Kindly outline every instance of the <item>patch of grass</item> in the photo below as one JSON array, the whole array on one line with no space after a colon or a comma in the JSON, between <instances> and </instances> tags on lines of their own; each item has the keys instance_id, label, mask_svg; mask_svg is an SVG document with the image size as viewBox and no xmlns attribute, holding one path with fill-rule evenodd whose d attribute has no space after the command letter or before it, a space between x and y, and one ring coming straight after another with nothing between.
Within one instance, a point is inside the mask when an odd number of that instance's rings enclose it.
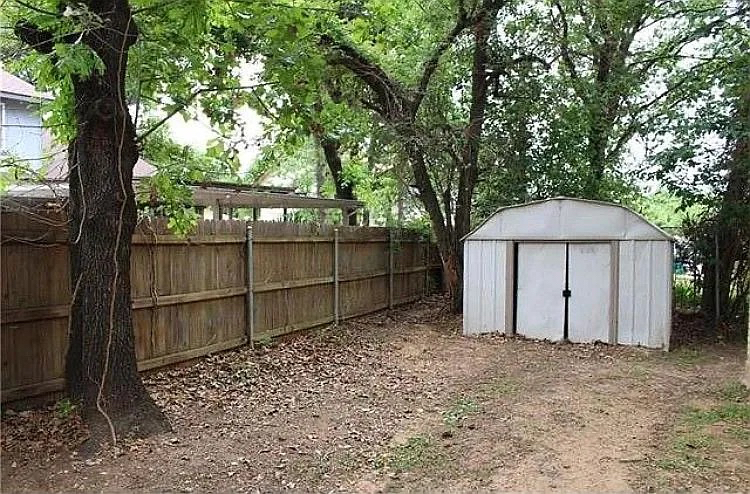
<instances>
[{"instance_id":1,"label":"patch of grass","mask_svg":"<svg viewBox=\"0 0 750 494\"><path fill-rule=\"evenodd\" d=\"M750 428L746 427L738 426L731 426L725 429L725 433L731 438L741 441L745 443L750 443Z\"/></svg>"},{"instance_id":2,"label":"patch of grass","mask_svg":"<svg viewBox=\"0 0 750 494\"><path fill-rule=\"evenodd\" d=\"M696 348L682 347L674 351L666 354L666 358L678 365L683 366L693 366L705 361L707 357Z\"/></svg>"},{"instance_id":3,"label":"patch of grass","mask_svg":"<svg viewBox=\"0 0 750 494\"><path fill-rule=\"evenodd\" d=\"M638 379L644 379L649 378L651 374L651 370L644 366L635 364L631 367L628 372L629 376Z\"/></svg>"},{"instance_id":4,"label":"patch of grass","mask_svg":"<svg viewBox=\"0 0 750 494\"><path fill-rule=\"evenodd\" d=\"M688 457L673 457L659 460L656 462L656 466L664 470L677 471L696 471L710 468L714 465L710 461L693 456Z\"/></svg>"},{"instance_id":5,"label":"patch of grass","mask_svg":"<svg viewBox=\"0 0 750 494\"><path fill-rule=\"evenodd\" d=\"M521 385L516 381L509 378L501 378L483 385L483 389L487 392L495 396L503 396L512 394L518 391Z\"/></svg>"},{"instance_id":6,"label":"patch of grass","mask_svg":"<svg viewBox=\"0 0 750 494\"><path fill-rule=\"evenodd\" d=\"M726 402L718 406L708 410L694 409L688 412L685 421L695 426L711 425L720 422L750 424L750 403L745 403Z\"/></svg>"},{"instance_id":7,"label":"patch of grass","mask_svg":"<svg viewBox=\"0 0 750 494\"><path fill-rule=\"evenodd\" d=\"M658 460L656 464L660 468L667 470L692 471L696 471L713 467L713 463L709 458L709 452L716 444L715 439L711 436L701 432L691 431L683 433L677 435L671 444L669 453L666 458Z\"/></svg>"},{"instance_id":8,"label":"patch of grass","mask_svg":"<svg viewBox=\"0 0 750 494\"><path fill-rule=\"evenodd\" d=\"M456 427L471 414L478 412L480 408L478 404L467 398L462 397L453 404L449 409L442 412L443 422L450 427Z\"/></svg>"},{"instance_id":9,"label":"patch of grass","mask_svg":"<svg viewBox=\"0 0 750 494\"><path fill-rule=\"evenodd\" d=\"M746 443L750 437L750 403L745 402L748 396L748 389L736 382L729 382L715 391L714 395L722 400L711 407L703 409L694 408L684 411L679 421L680 429L676 431L662 459L657 460L656 465L665 470L690 472L694 473L714 468L728 447L737 442ZM711 427L719 423L730 424L724 427Z\"/></svg>"},{"instance_id":10,"label":"patch of grass","mask_svg":"<svg viewBox=\"0 0 750 494\"><path fill-rule=\"evenodd\" d=\"M337 457L337 462L344 470L348 471L352 471L359 467L360 463L354 455L347 451Z\"/></svg>"},{"instance_id":11,"label":"patch of grass","mask_svg":"<svg viewBox=\"0 0 750 494\"><path fill-rule=\"evenodd\" d=\"M734 380L726 383L718 392L720 398L726 401L735 402L739 403L745 401L750 395L750 390L745 385L738 381Z\"/></svg>"},{"instance_id":12,"label":"patch of grass","mask_svg":"<svg viewBox=\"0 0 750 494\"><path fill-rule=\"evenodd\" d=\"M433 466L438 466L445 460L434 443L426 435L416 435L409 438L403 443L393 446L382 460L379 466L388 468L396 472L404 472L420 468L425 468Z\"/></svg>"}]
</instances>

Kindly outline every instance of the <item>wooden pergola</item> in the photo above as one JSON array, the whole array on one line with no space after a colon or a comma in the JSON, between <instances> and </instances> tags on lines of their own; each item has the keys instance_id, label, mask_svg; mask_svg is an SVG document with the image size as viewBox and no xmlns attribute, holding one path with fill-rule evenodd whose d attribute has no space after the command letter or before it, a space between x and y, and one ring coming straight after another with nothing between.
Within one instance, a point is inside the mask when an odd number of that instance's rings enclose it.
<instances>
[{"instance_id":1,"label":"wooden pergola","mask_svg":"<svg viewBox=\"0 0 750 494\"><path fill-rule=\"evenodd\" d=\"M288 209L341 210L345 219L364 211L364 205L361 201L323 198L307 196L296 193L293 188L249 185L219 182L207 182L189 185L192 192L192 199L190 205L201 211L208 207L214 212L214 218L221 218L225 212L231 216L236 209L243 208L251 209L253 219L258 220L261 209L282 209L286 221ZM49 181L44 183L28 183L11 186L3 197L4 206L21 205L34 205L54 203L64 203L69 193L67 181ZM367 214L361 214L360 218L367 222ZM154 205L158 205L158 198L155 198Z\"/></svg>"},{"instance_id":2,"label":"wooden pergola","mask_svg":"<svg viewBox=\"0 0 750 494\"><path fill-rule=\"evenodd\" d=\"M326 210L337 209L342 211L343 217L347 218L357 214L357 210L363 210L364 205L361 201L340 199L334 199L306 196L298 194L292 188L246 185L217 182L211 182L189 186L192 190L192 204L199 208L211 207L219 217L226 211L232 211L238 208L247 208L253 210L253 220L259 217L261 209L284 209L284 218L287 218L287 209L305 209Z\"/></svg>"}]
</instances>

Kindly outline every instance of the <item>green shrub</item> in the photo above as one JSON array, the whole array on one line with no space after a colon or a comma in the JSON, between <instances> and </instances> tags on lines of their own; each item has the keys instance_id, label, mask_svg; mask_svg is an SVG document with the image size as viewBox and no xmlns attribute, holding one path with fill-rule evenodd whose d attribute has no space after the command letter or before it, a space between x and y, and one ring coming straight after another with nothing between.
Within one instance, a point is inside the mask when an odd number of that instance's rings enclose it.
<instances>
[{"instance_id":1,"label":"green shrub","mask_svg":"<svg viewBox=\"0 0 750 494\"><path fill-rule=\"evenodd\" d=\"M681 276L677 276L674 282L673 293L676 307L681 309L694 311L700 308L701 295L694 285L692 281L689 277Z\"/></svg>"}]
</instances>

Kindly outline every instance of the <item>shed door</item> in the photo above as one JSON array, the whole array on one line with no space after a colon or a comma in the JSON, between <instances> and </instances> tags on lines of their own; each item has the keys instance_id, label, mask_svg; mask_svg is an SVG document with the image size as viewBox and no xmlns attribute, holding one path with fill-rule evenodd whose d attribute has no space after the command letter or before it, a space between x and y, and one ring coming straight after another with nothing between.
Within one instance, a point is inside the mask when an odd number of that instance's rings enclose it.
<instances>
[{"instance_id":1,"label":"shed door","mask_svg":"<svg viewBox=\"0 0 750 494\"><path fill-rule=\"evenodd\" d=\"M611 291L612 287L611 246L605 243L569 243L568 248L568 287L570 291L568 318L568 339L573 342L588 342L599 341L606 342L610 340L609 333L611 321Z\"/></svg>"},{"instance_id":2,"label":"shed door","mask_svg":"<svg viewBox=\"0 0 750 494\"><path fill-rule=\"evenodd\" d=\"M562 243L519 243L517 254L516 333L530 338L545 339L555 341L563 339L565 309L562 291L565 286L566 264L566 245Z\"/></svg>"}]
</instances>

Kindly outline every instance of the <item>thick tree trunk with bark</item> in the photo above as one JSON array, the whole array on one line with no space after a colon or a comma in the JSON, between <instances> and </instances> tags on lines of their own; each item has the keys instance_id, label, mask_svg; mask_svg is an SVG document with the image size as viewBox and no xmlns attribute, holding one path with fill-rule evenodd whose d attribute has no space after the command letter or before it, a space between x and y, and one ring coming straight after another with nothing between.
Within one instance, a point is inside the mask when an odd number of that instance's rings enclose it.
<instances>
[{"instance_id":1,"label":"thick tree trunk with bark","mask_svg":"<svg viewBox=\"0 0 750 494\"><path fill-rule=\"evenodd\" d=\"M66 359L66 384L70 397L81 405L84 418L90 424L93 441L115 440L120 435L131 433L147 434L169 430L169 424L147 392L137 371L131 306L130 263L131 242L136 223L136 207L132 181L133 168L138 158L135 130L124 99L124 83L128 49L137 40L137 31L126 0L91 0L85 4L93 12L101 16L105 27L86 32L81 39L98 54L104 65L103 73L93 72L87 77L74 77L76 136L69 146L70 193L69 222L72 299L70 318L69 344ZM46 53L51 51L51 37L30 24L19 24L15 32L27 43Z\"/></svg>"}]
</instances>

